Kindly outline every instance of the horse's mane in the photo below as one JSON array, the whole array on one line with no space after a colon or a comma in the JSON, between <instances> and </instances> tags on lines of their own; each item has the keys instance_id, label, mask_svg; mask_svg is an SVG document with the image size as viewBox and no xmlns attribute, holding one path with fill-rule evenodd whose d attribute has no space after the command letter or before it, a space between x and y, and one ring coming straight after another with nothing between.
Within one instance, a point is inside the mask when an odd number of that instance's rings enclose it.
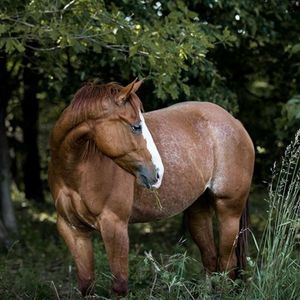
<instances>
[{"instance_id":1,"label":"horse's mane","mask_svg":"<svg viewBox=\"0 0 300 300\"><path fill-rule=\"evenodd\" d=\"M76 93L69 107L71 115L72 114L75 125L79 123L88 119L95 119L100 117L104 112L104 100L107 104L107 101L113 103L118 94L123 87L117 83L111 82L107 84L101 84L87 83L82 86ZM140 100L136 95L137 94L132 93L127 100L138 114L138 109L142 109L142 104Z\"/></svg>"},{"instance_id":2,"label":"horse's mane","mask_svg":"<svg viewBox=\"0 0 300 300\"><path fill-rule=\"evenodd\" d=\"M117 83L111 82L112 83L104 84L86 83L75 93L74 97L69 106L65 109L60 118L55 125L50 138L51 144L54 148L59 146L70 131L82 122L90 120L94 120L105 116L105 113L109 113L109 109L107 107L107 103L112 106L115 105L116 97L123 87ZM131 93L127 100L136 112L138 114L139 110L143 110L142 104L139 98L135 93Z\"/></svg>"}]
</instances>

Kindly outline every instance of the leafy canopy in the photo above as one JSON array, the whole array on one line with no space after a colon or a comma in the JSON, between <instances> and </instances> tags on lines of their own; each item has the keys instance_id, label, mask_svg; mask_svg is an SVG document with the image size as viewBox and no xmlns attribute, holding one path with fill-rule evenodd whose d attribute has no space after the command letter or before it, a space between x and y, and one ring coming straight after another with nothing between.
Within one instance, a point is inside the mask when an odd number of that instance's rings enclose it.
<instances>
[{"instance_id":1,"label":"leafy canopy","mask_svg":"<svg viewBox=\"0 0 300 300\"><path fill-rule=\"evenodd\" d=\"M139 76L152 80L158 98L164 100L168 98L177 99L182 93L193 99L211 96L191 87L187 83L190 77L196 80L200 77L207 78L212 89L216 94L220 89L220 94L225 90L223 82L224 78L220 76L212 61L207 56L208 52L218 44L230 44L236 39L229 31L221 26L214 26L200 19L197 13L193 12L181 1L171 1L164 3L153 1L122 1L108 2L95 0L51 1L44 0L34 1L5 1L0 16L2 21L0 27L0 48L10 55L23 55L27 48L36 52L35 56L40 58L39 64L43 65L43 60L65 60L66 48L73 61L92 55L96 56L102 67L119 69L123 78ZM63 61L60 72L52 72L63 79L62 75L66 72ZM234 110L236 105L227 99L228 108ZM45 72L52 73L49 65L43 67ZM105 61L101 60L104 55Z\"/></svg>"}]
</instances>

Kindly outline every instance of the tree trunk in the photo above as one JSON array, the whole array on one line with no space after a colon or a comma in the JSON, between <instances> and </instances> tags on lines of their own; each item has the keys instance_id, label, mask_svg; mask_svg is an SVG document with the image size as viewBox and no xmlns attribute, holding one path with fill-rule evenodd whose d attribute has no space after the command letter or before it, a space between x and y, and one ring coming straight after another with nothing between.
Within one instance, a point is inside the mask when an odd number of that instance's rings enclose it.
<instances>
[{"instance_id":1,"label":"tree trunk","mask_svg":"<svg viewBox=\"0 0 300 300\"><path fill-rule=\"evenodd\" d=\"M10 172L10 168L9 149L5 129L4 116L3 112L0 112L0 154L0 188L1 210L1 217L4 225L8 231L12 232L16 232L17 227L15 218L14 211L11 201L10 192L10 183L11 179Z\"/></svg>"},{"instance_id":2,"label":"tree trunk","mask_svg":"<svg viewBox=\"0 0 300 300\"><path fill-rule=\"evenodd\" d=\"M8 239L8 234L17 232L17 227L14 210L11 200L10 188L11 186L10 162L8 141L7 140L5 124L5 119L7 106L10 96L10 90L8 86L8 81L9 75L7 71L6 64L6 59L5 55L1 52L0 61L0 202L1 206L0 227L0 237L1 241L6 243Z\"/></svg>"},{"instance_id":3,"label":"tree trunk","mask_svg":"<svg viewBox=\"0 0 300 300\"><path fill-rule=\"evenodd\" d=\"M25 156L23 168L24 172L24 181L26 198L33 199L38 202L44 202L42 181L40 174L41 169L40 166L40 160L38 146L38 127L39 109L39 105L37 97L39 77L37 72L34 71L31 61L35 59L31 50L27 50L24 57L24 71L23 75L24 89L24 97L22 101L23 123L23 132Z\"/></svg>"}]
</instances>

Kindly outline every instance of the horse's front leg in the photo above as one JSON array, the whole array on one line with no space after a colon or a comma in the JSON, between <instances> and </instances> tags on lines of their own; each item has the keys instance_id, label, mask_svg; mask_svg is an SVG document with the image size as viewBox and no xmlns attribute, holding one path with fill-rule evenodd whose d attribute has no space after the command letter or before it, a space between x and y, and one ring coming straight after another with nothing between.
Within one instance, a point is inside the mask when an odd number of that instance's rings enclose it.
<instances>
[{"instance_id":1,"label":"horse's front leg","mask_svg":"<svg viewBox=\"0 0 300 300\"><path fill-rule=\"evenodd\" d=\"M106 212L101 215L100 224L101 232L105 247L108 257L110 267L113 277L112 289L113 295L118 298L124 296L128 295L128 255L129 249L128 226L128 221L123 220L113 212Z\"/></svg>"},{"instance_id":2,"label":"horse's front leg","mask_svg":"<svg viewBox=\"0 0 300 300\"><path fill-rule=\"evenodd\" d=\"M79 288L83 296L92 295L94 286L94 265L92 243L88 231L84 231L78 228L73 227L65 221L62 217L58 215L57 222L57 227L60 234L65 241L75 261L77 272L78 282Z\"/></svg>"}]
</instances>

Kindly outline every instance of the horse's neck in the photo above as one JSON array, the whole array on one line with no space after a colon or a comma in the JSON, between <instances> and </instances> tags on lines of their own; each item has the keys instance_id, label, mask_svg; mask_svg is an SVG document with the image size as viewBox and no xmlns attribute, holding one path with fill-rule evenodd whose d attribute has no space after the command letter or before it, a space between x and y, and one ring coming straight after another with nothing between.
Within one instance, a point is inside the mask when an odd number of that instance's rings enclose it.
<instances>
[{"instance_id":1,"label":"horse's neck","mask_svg":"<svg viewBox=\"0 0 300 300\"><path fill-rule=\"evenodd\" d=\"M50 140L50 146L52 155L58 154L61 150L69 152L71 150L81 146L80 140L83 136L87 135L90 129L86 122L75 122L69 109L70 108L66 108L62 115L56 123L51 133Z\"/></svg>"},{"instance_id":2,"label":"horse's neck","mask_svg":"<svg viewBox=\"0 0 300 300\"><path fill-rule=\"evenodd\" d=\"M90 135L90 126L86 123L82 123L68 131L65 130L66 134L62 137L59 146L56 140L54 142L54 146L56 141L56 147L52 146L51 148L52 152L52 160L54 164L59 165L61 171L69 180L74 181L79 174L84 173L88 173L92 174L96 168L101 168L105 170L111 169L115 163L109 158L104 155L97 147Z\"/></svg>"}]
</instances>

